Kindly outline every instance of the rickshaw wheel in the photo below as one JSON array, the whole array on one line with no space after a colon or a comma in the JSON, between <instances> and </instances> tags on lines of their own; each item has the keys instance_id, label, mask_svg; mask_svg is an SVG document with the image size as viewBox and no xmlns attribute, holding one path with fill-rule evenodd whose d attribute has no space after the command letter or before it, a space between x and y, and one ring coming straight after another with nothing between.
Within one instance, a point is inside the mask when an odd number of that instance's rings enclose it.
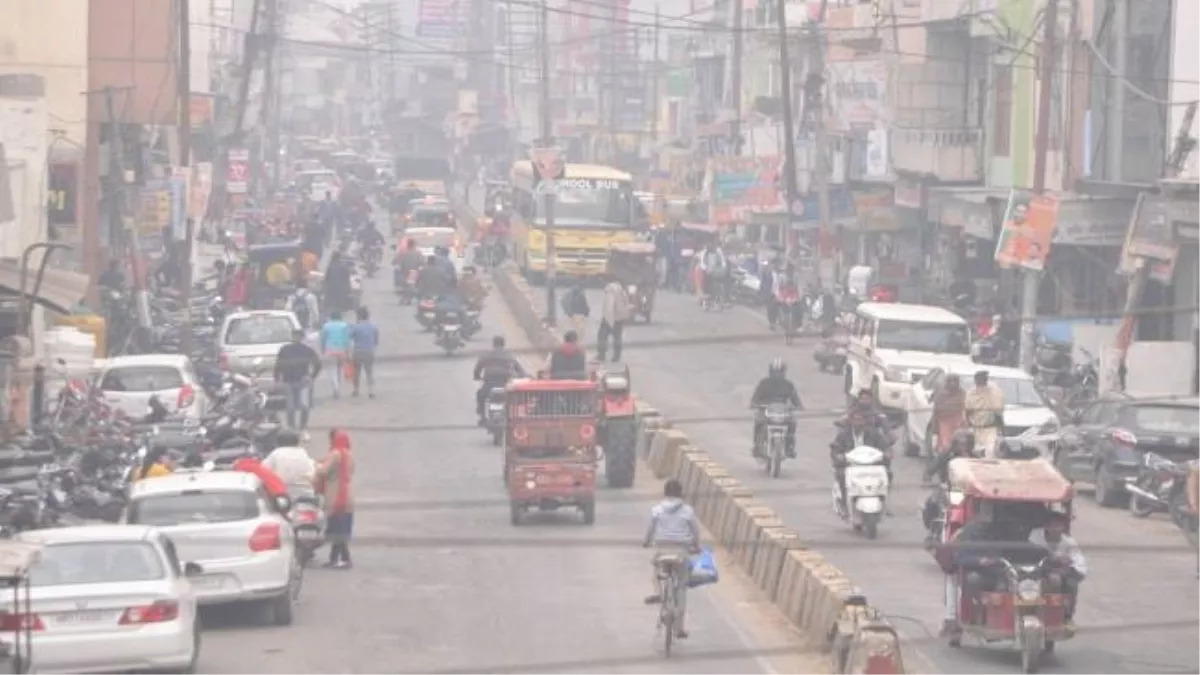
<instances>
[{"instance_id":1,"label":"rickshaw wheel","mask_svg":"<svg viewBox=\"0 0 1200 675\"><path fill-rule=\"evenodd\" d=\"M517 503L510 503L510 522L512 526L519 527L522 523L522 507Z\"/></svg>"},{"instance_id":2,"label":"rickshaw wheel","mask_svg":"<svg viewBox=\"0 0 1200 675\"><path fill-rule=\"evenodd\" d=\"M580 509L582 516L583 524L590 526L595 524L595 505L594 501L589 501L581 504Z\"/></svg>"},{"instance_id":3,"label":"rickshaw wheel","mask_svg":"<svg viewBox=\"0 0 1200 675\"><path fill-rule=\"evenodd\" d=\"M950 637L948 643L950 647L955 648L960 648L962 643L961 639L961 635L955 635Z\"/></svg>"},{"instance_id":4,"label":"rickshaw wheel","mask_svg":"<svg viewBox=\"0 0 1200 675\"><path fill-rule=\"evenodd\" d=\"M1056 643L1052 640L1047 640L1044 645L1043 654L1048 655L1053 654L1055 650Z\"/></svg>"}]
</instances>

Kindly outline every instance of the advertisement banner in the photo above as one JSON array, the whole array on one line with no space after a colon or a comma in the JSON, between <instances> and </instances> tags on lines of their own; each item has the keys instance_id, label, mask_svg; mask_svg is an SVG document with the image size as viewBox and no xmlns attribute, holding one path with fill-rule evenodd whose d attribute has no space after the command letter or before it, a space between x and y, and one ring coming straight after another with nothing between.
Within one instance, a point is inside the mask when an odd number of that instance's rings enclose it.
<instances>
[{"instance_id":1,"label":"advertisement banner","mask_svg":"<svg viewBox=\"0 0 1200 675\"><path fill-rule=\"evenodd\" d=\"M191 167L175 167L169 184L172 202L170 223L171 227L171 235L174 240L181 241L186 239L187 201L189 190Z\"/></svg>"},{"instance_id":2,"label":"advertisement banner","mask_svg":"<svg viewBox=\"0 0 1200 675\"><path fill-rule=\"evenodd\" d=\"M187 203L187 215L195 221L197 225L202 223L207 210L208 202L212 191L213 165L209 162L199 162L193 168Z\"/></svg>"},{"instance_id":3,"label":"advertisement banner","mask_svg":"<svg viewBox=\"0 0 1200 675\"><path fill-rule=\"evenodd\" d=\"M1049 254L1057 220L1059 202L1056 196L1044 195L1035 196L1023 191L1012 190L1006 208L1002 230L995 251L995 261L1002 267L1021 267L1032 270L1041 271Z\"/></svg>"},{"instance_id":4,"label":"advertisement banner","mask_svg":"<svg viewBox=\"0 0 1200 675\"><path fill-rule=\"evenodd\" d=\"M755 209L768 210L782 208L782 203L777 185L780 171L780 157L774 156L757 158L735 157L710 157L708 166L710 201L713 221L719 224L729 224L735 222L748 210Z\"/></svg>"},{"instance_id":5,"label":"advertisement banner","mask_svg":"<svg viewBox=\"0 0 1200 675\"><path fill-rule=\"evenodd\" d=\"M884 59L863 59L846 61L833 61L828 64L830 101L833 112L830 119L843 130L854 128L869 128L890 125L891 119L887 96L888 69Z\"/></svg>"},{"instance_id":6,"label":"advertisement banner","mask_svg":"<svg viewBox=\"0 0 1200 675\"><path fill-rule=\"evenodd\" d=\"M417 30L418 37L431 38L458 38L464 35L465 14L464 7L460 6L459 0L420 0Z\"/></svg>"},{"instance_id":7,"label":"advertisement banner","mask_svg":"<svg viewBox=\"0 0 1200 675\"><path fill-rule=\"evenodd\" d=\"M228 167L226 179L226 189L229 194L244 194L248 192L248 185L250 173L250 155L249 150L243 148L229 149L228 160Z\"/></svg>"},{"instance_id":8,"label":"advertisement banner","mask_svg":"<svg viewBox=\"0 0 1200 675\"><path fill-rule=\"evenodd\" d=\"M73 163L51 163L48 168L47 199L47 213L49 225L71 225L77 223L78 181L78 166Z\"/></svg>"}]
</instances>

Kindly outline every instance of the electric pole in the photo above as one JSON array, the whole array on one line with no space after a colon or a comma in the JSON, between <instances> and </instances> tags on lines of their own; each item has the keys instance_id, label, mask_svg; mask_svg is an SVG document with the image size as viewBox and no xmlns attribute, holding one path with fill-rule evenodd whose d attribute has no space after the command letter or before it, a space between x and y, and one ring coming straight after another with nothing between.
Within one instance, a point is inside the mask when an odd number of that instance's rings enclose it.
<instances>
[{"instance_id":1,"label":"electric pole","mask_svg":"<svg viewBox=\"0 0 1200 675\"><path fill-rule=\"evenodd\" d=\"M541 130L540 147L548 150L554 148L553 129L550 102L550 72L548 28L549 18L548 0L542 0L540 11L539 49L540 53L540 106ZM546 322L553 327L557 322L556 278L557 256L555 236L555 205L556 197L553 190L546 190L544 196L544 215L545 221L544 232L546 244L546 304ZM535 161L534 171L539 171Z\"/></svg>"},{"instance_id":2,"label":"electric pole","mask_svg":"<svg viewBox=\"0 0 1200 675\"><path fill-rule=\"evenodd\" d=\"M244 138L244 124L251 80L259 47L259 20L263 0L253 0L250 29L244 37L244 44L239 84L232 129L221 141L221 145L214 168L214 188L209 199L223 212L227 196L226 183L230 146L236 143L240 144Z\"/></svg>"},{"instance_id":3,"label":"electric pole","mask_svg":"<svg viewBox=\"0 0 1200 675\"><path fill-rule=\"evenodd\" d=\"M274 96L277 75L276 50L276 28L278 0L266 0L266 29L263 36L262 48L265 53L263 84L259 116L259 141L260 169L257 182L261 196L265 201L273 187L268 184L267 177L263 171L268 163L278 164L278 150L269 142L273 137L273 118L276 114L276 106Z\"/></svg>"},{"instance_id":4,"label":"electric pole","mask_svg":"<svg viewBox=\"0 0 1200 675\"><path fill-rule=\"evenodd\" d=\"M810 47L810 58L805 86L805 111L814 126L814 141L815 157L812 163L814 169L813 182L818 201L818 215L822 237L825 242L834 241L830 200L830 176L831 166L826 123L824 94L826 45L823 27L827 8L827 0L822 0L816 21L812 27ZM842 281L841 247L833 258L833 286Z\"/></svg>"},{"instance_id":5,"label":"electric pole","mask_svg":"<svg viewBox=\"0 0 1200 675\"><path fill-rule=\"evenodd\" d=\"M662 70L660 66L660 49L661 23L660 6L656 3L654 16L653 33L652 85L652 115L651 138L652 142L657 143L659 136L660 117L661 113L659 97L660 97L660 79L662 75Z\"/></svg>"},{"instance_id":6,"label":"electric pole","mask_svg":"<svg viewBox=\"0 0 1200 675\"><path fill-rule=\"evenodd\" d=\"M178 113L177 134L181 167L190 167L191 138L190 91L190 69L191 59L190 36L190 0L178 0L177 9L178 14L177 21L179 56L177 73ZM190 354L192 347L191 312L191 290L193 271L193 242L196 236L194 220L187 215L185 207L183 215L186 224L183 241L167 241L180 266L178 285L184 299L184 309L187 325L182 337L182 346L185 354ZM182 204L186 206L188 194L184 194ZM172 239L176 236L172 227Z\"/></svg>"},{"instance_id":7,"label":"electric pole","mask_svg":"<svg viewBox=\"0 0 1200 675\"><path fill-rule=\"evenodd\" d=\"M779 44L779 52L781 72L781 99L783 116L785 156L783 182L787 219L786 229L789 233L792 229L798 192L796 181L797 171L795 140L796 131L794 121L792 75L786 20L786 3L778 0L775 4Z\"/></svg>"},{"instance_id":8,"label":"electric pole","mask_svg":"<svg viewBox=\"0 0 1200 675\"><path fill-rule=\"evenodd\" d=\"M1033 192L1040 197L1045 191L1047 157L1049 146L1050 117L1052 112L1053 82L1058 59L1057 47L1058 0L1047 0L1044 19L1043 52L1041 56L1037 128L1035 138L1035 159ZM1019 353L1021 366L1026 369L1033 363L1035 346L1035 327L1040 281L1040 272L1026 267L1023 271L1021 339Z\"/></svg>"},{"instance_id":9,"label":"electric pole","mask_svg":"<svg viewBox=\"0 0 1200 675\"><path fill-rule=\"evenodd\" d=\"M607 124L608 156L605 161L615 165L616 153L618 110L618 68L617 64L618 44L618 38L625 34L617 30L617 18L618 6L617 2L612 2L610 8L607 43L607 62L605 70L607 77Z\"/></svg>"},{"instance_id":10,"label":"electric pole","mask_svg":"<svg viewBox=\"0 0 1200 675\"><path fill-rule=\"evenodd\" d=\"M735 0L733 7L734 14L732 24L733 36L731 86L731 98L730 105L733 110L734 117L730 132L730 155L736 156L740 155L741 145L742 109L742 90L744 39L744 0ZM656 57L657 55L657 12L656 14Z\"/></svg>"}]
</instances>

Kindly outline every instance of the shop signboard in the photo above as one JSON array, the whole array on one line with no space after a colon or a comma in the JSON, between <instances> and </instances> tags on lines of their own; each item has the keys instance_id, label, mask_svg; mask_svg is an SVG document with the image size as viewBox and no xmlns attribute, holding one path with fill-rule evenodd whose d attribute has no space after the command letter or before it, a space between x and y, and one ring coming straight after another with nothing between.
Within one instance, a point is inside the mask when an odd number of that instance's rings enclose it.
<instances>
[{"instance_id":1,"label":"shop signboard","mask_svg":"<svg viewBox=\"0 0 1200 675\"><path fill-rule=\"evenodd\" d=\"M782 203L777 185L780 171L780 158L776 156L755 158L739 157L712 157L708 162L710 197L713 221L719 224L730 224L738 220L749 209L776 209L781 207Z\"/></svg>"}]
</instances>

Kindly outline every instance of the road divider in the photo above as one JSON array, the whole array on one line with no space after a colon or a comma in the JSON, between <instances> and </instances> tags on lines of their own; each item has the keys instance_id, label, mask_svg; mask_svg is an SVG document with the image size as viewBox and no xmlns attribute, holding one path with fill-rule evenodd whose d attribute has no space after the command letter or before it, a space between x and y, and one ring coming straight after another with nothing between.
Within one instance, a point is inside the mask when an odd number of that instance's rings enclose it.
<instances>
[{"instance_id":1,"label":"road divider","mask_svg":"<svg viewBox=\"0 0 1200 675\"><path fill-rule=\"evenodd\" d=\"M851 581L818 552L808 549L795 531L787 527L777 514L725 470L654 407L638 399L637 454L658 479L676 478L682 483L686 500L693 506L699 519L767 598L797 627L832 650L836 673L904 673L896 633L863 598ZM551 351L561 339L546 323L540 310L542 298L508 265L492 271L493 286L533 345Z\"/></svg>"}]
</instances>

